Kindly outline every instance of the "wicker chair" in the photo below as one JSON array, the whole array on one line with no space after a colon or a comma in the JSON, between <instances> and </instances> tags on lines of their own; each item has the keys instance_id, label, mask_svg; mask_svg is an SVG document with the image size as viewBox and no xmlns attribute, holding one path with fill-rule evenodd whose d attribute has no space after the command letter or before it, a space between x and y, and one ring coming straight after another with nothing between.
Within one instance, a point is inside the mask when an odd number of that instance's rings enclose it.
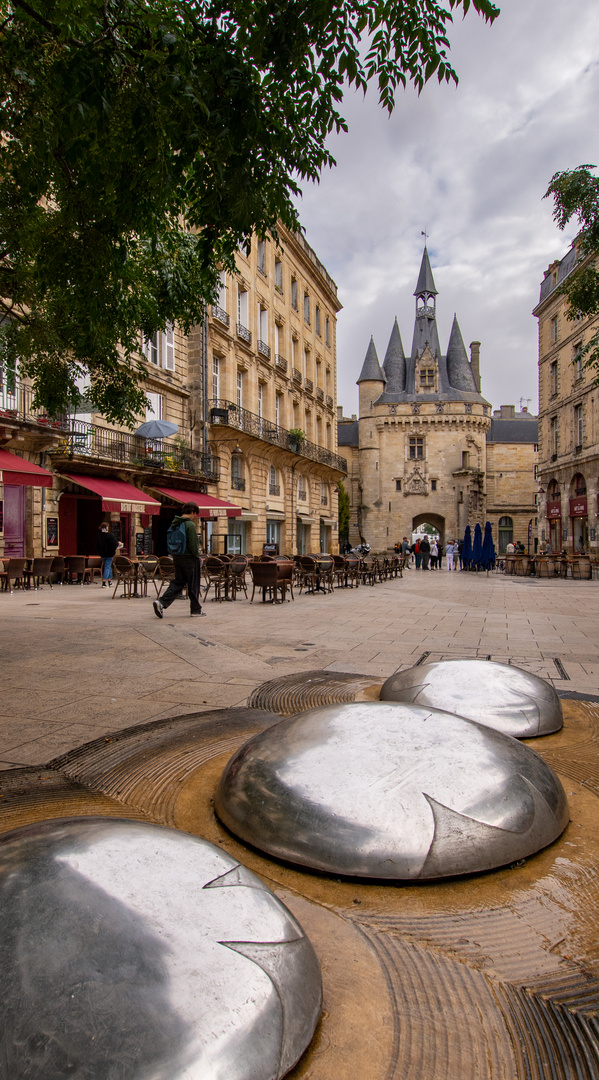
<instances>
[{"instance_id":1,"label":"wicker chair","mask_svg":"<svg viewBox=\"0 0 599 1080\"><path fill-rule=\"evenodd\" d=\"M75 576L77 579L77 583L81 585L85 582L91 583L91 569L86 566L86 560L84 556L66 556L67 579L70 585L74 582Z\"/></svg>"},{"instance_id":2,"label":"wicker chair","mask_svg":"<svg viewBox=\"0 0 599 1080\"><path fill-rule=\"evenodd\" d=\"M252 578L253 586L252 594L250 602L253 602L255 592L257 587L263 591L263 602L266 602L267 594L271 603L277 603L278 571L278 564L273 561L267 561L256 560L249 565L249 570Z\"/></svg>"},{"instance_id":3,"label":"wicker chair","mask_svg":"<svg viewBox=\"0 0 599 1080\"><path fill-rule=\"evenodd\" d=\"M248 564L248 560L245 556L239 555L232 558L228 568L229 574L229 582L232 601L236 599L238 591L243 591L247 600L248 597L246 579L246 575Z\"/></svg>"},{"instance_id":4,"label":"wicker chair","mask_svg":"<svg viewBox=\"0 0 599 1080\"><path fill-rule=\"evenodd\" d=\"M112 575L115 586L112 598L115 598L119 585L123 584L123 591L122 596L130 599L135 579L135 570L133 564L127 557L120 555L116 555L113 560Z\"/></svg>"},{"instance_id":5,"label":"wicker chair","mask_svg":"<svg viewBox=\"0 0 599 1080\"><path fill-rule=\"evenodd\" d=\"M152 582L155 588L157 598L160 591L157 580L159 568L159 561L157 557L152 555L147 555L142 558L139 563L139 579L142 585L143 595L147 597L148 582Z\"/></svg>"},{"instance_id":6,"label":"wicker chair","mask_svg":"<svg viewBox=\"0 0 599 1080\"><path fill-rule=\"evenodd\" d=\"M86 559L86 566L91 572L91 579L92 583L97 579L101 581L102 577L102 559L98 556L88 556Z\"/></svg>"},{"instance_id":7,"label":"wicker chair","mask_svg":"<svg viewBox=\"0 0 599 1080\"><path fill-rule=\"evenodd\" d=\"M25 571L27 586L31 588L31 583L33 582L34 591L37 591L40 586L41 581L45 579L52 589L52 584L50 580L50 576L52 569L53 557L42 557L33 559L31 569Z\"/></svg>"},{"instance_id":8,"label":"wicker chair","mask_svg":"<svg viewBox=\"0 0 599 1080\"><path fill-rule=\"evenodd\" d=\"M5 591L14 592L13 588L25 588L25 574L26 558L10 558L4 562L4 571L0 572L0 579L2 583L2 587Z\"/></svg>"},{"instance_id":9,"label":"wicker chair","mask_svg":"<svg viewBox=\"0 0 599 1080\"><path fill-rule=\"evenodd\" d=\"M52 559L51 574L56 576L57 581L59 579L59 584L62 586L66 572L65 558L61 556L54 556Z\"/></svg>"},{"instance_id":10,"label":"wicker chair","mask_svg":"<svg viewBox=\"0 0 599 1080\"><path fill-rule=\"evenodd\" d=\"M203 570L206 584L205 585L203 600L205 601L210 588L213 587L214 591L213 601L220 601L224 599L225 586L228 584L228 563L226 563L220 558L213 556L207 556L203 565Z\"/></svg>"},{"instance_id":11,"label":"wicker chair","mask_svg":"<svg viewBox=\"0 0 599 1080\"><path fill-rule=\"evenodd\" d=\"M175 578L175 569L173 560L171 555L158 557L158 565L155 577L157 577L159 581L158 596L162 591L162 589L169 584Z\"/></svg>"}]
</instances>

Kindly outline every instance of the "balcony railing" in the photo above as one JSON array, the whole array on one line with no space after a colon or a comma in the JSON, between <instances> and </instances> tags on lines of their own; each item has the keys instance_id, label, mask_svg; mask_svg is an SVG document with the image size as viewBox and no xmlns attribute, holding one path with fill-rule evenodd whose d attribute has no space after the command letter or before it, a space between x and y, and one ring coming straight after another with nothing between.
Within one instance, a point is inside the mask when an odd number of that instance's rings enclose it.
<instances>
[{"instance_id":1,"label":"balcony railing","mask_svg":"<svg viewBox=\"0 0 599 1080\"><path fill-rule=\"evenodd\" d=\"M116 462L150 470L160 469L172 473L186 472L208 482L217 482L220 478L220 460L216 457L161 440L147 440L141 437L71 419L68 430L63 430L59 444L48 452L56 457L83 457L89 460Z\"/></svg>"},{"instance_id":2,"label":"balcony railing","mask_svg":"<svg viewBox=\"0 0 599 1080\"><path fill-rule=\"evenodd\" d=\"M252 339L252 335L248 328L247 328L242 324L238 322L237 325L237 336L247 343L249 345L251 345Z\"/></svg>"},{"instance_id":3,"label":"balcony railing","mask_svg":"<svg viewBox=\"0 0 599 1080\"><path fill-rule=\"evenodd\" d=\"M241 491L245 491L246 487L245 479L238 477L231 477L231 486L234 490Z\"/></svg>"},{"instance_id":4,"label":"balcony railing","mask_svg":"<svg viewBox=\"0 0 599 1080\"><path fill-rule=\"evenodd\" d=\"M301 490L301 488L298 492L298 499L301 501L307 501L307 491L305 490Z\"/></svg>"},{"instance_id":5,"label":"balcony railing","mask_svg":"<svg viewBox=\"0 0 599 1080\"><path fill-rule=\"evenodd\" d=\"M269 484L269 496L280 497L280 485L273 484Z\"/></svg>"},{"instance_id":6,"label":"balcony railing","mask_svg":"<svg viewBox=\"0 0 599 1080\"><path fill-rule=\"evenodd\" d=\"M283 373L287 373L287 362L285 358L279 354L275 354L275 367Z\"/></svg>"},{"instance_id":7,"label":"balcony railing","mask_svg":"<svg viewBox=\"0 0 599 1080\"><path fill-rule=\"evenodd\" d=\"M310 379L306 377L304 380L304 385L305 389L308 393L312 393L313 389L313 381Z\"/></svg>"},{"instance_id":8,"label":"balcony railing","mask_svg":"<svg viewBox=\"0 0 599 1080\"><path fill-rule=\"evenodd\" d=\"M293 367L293 381L300 385L301 385L302 381L302 372L297 369Z\"/></svg>"},{"instance_id":9,"label":"balcony railing","mask_svg":"<svg viewBox=\"0 0 599 1080\"><path fill-rule=\"evenodd\" d=\"M226 310L221 307L217 304L213 304L212 307L212 316L228 328L230 324L230 318Z\"/></svg>"},{"instance_id":10,"label":"balcony railing","mask_svg":"<svg viewBox=\"0 0 599 1080\"><path fill-rule=\"evenodd\" d=\"M324 401L324 392L321 388L317 387L315 393L315 395L316 399L322 402Z\"/></svg>"},{"instance_id":11,"label":"balcony railing","mask_svg":"<svg viewBox=\"0 0 599 1080\"><path fill-rule=\"evenodd\" d=\"M326 404L327 408L332 409L333 407L333 400L332 396L328 395L326 395Z\"/></svg>"},{"instance_id":12,"label":"balcony railing","mask_svg":"<svg viewBox=\"0 0 599 1080\"><path fill-rule=\"evenodd\" d=\"M270 347L266 343L261 340L258 340L257 345L258 352L265 358L270 359L271 355L271 351Z\"/></svg>"},{"instance_id":13,"label":"balcony railing","mask_svg":"<svg viewBox=\"0 0 599 1080\"><path fill-rule=\"evenodd\" d=\"M52 429L63 430L68 426L67 418L51 419L43 408L33 406L33 399L34 393L31 387L17 383L11 390L6 382L0 382L0 420L14 420L37 423Z\"/></svg>"},{"instance_id":14,"label":"balcony railing","mask_svg":"<svg viewBox=\"0 0 599 1080\"><path fill-rule=\"evenodd\" d=\"M299 439L289 431L226 400L213 399L210 403L210 422L214 425L222 425L242 431L309 459L328 466L344 474L348 471L345 459L329 450L306 439Z\"/></svg>"}]
</instances>

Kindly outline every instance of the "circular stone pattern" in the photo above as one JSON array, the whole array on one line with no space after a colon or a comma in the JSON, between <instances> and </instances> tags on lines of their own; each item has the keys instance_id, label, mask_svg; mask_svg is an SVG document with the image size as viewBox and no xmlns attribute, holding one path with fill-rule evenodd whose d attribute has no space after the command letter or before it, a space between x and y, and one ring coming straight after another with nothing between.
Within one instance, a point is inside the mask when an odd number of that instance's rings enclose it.
<instances>
[{"instance_id":1,"label":"circular stone pattern","mask_svg":"<svg viewBox=\"0 0 599 1080\"><path fill-rule=\"evenodd\" d=\"M0 838L0 963L3 995L2 1075L17 1080L33 1077L140 1080L274 1080L288 1072L309 1044L321 1011L320 969L313 948L296 920L255 875L212 844L180 832L135 821L95 818L74 818L46 822L16 830Z\"/></svg>"},{"instance_id":2,"label":"circular stone pattern","mask_svg":"<svg viewBox=\"0 0 599 1080\"><path fill-rule=\"evenodd\" d=\"M517 667L490 661L473 659L442 661L419 665L394 674L382 686L379 700L414 703L453 713L517 738L529 738L559 731L563 725L561 702L554 688L545 680Z\"/></svg>"},{"instance_id":3,"label":"circular stone pattern","mask_svg":"<svg viewBox=\"0 0 599 1080\"><path fill-rule=\"evenodd\" d=\"M429 879L486 870L522 859L557 839L570 819L566 797L558 777L533 750L512 738L454 715L417 706L374 703L356 703L319 708L287 719L250 739L233 757L223 772L215 802L219 818L237 836L270 854L301 865L337 874L387 879Z\"/></svg>"}]
</instances>

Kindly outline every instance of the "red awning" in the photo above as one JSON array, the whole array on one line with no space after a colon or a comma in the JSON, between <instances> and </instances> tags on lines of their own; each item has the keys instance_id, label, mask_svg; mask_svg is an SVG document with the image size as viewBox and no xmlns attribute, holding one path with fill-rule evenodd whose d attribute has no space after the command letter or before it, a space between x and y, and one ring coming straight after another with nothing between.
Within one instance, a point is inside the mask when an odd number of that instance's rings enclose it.
<instances>
[{"instance_id":1,"label":"red awning","mask_svg":"<svg viewBox=\"0 0 599 1080\"><path fill-rule=\"evenodd\" d=\"M106 511L127 512L133 512L149 514L158 514L160 510L160 503L139 489L121 480L77 474L64 474L66 478L102 497L102 509Z\"/></svg>"},{"instance_id":2,"label":"red awning","mask_svg":"<svg viewBox=\"0 0 599 1080\"><path fill-rule=\"evenodd\" d=\"M24 459L8 451L0 449L0 482L9 485L16 485L52 487L53 481L53 476L51 472Z\"/></svg>"},{"instance_id":3,"label":"red awning","mask_svg":"<svg viewBox=\"0 0 599 1080\"><path fill-rule=\"evenodd\" d=\"M236 517L241 515L242 507L224 501L212 496L192 491L160 487L155 487L154 490L181 504L192 502L196 503L200 509L200 516L209 518L216 517Z\"/></svg>"}]
</instances>

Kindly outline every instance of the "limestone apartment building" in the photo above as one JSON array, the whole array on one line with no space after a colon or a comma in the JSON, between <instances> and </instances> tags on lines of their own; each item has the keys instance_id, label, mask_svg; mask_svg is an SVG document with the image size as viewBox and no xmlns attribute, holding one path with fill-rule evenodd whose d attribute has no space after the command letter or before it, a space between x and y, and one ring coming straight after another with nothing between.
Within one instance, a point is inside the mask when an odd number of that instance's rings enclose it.
<instances>
[{"instance_id":1,"label":"limestone apartment building","mask_svg":"<svg viewBox=\"0 0 599 1080\"><path fill-rule=\"evenodd\" d=\"M444 544L450 538L462 538L467 524L492 522L495 546L501 553L512 538L531 546L535 524L534 467L537 438L537 421L524 410L516 415L514 406L504 406L492 415L491 405L482 397L479 366L480 342L472 342L468 358L457 319L453 323L446 353L441 351L436 322L436 289L426 246L415 291L416 311L411 351L406 356L397 322L393 326L382 368L372 338L359 377L359 418L339 422L339 451L346 455L350 501L350 544L365 539L374 550L384 551L425 523L437 528Z\"/></svg>"},{"instance_id":2,"label":"limestone apartment building","mask_svg":"<svg viewBox=\"0 0 599 1080\"><path fill-rule=\"evenodd\" d=\"M549 540L554 551L581 552L599 554L597 527L599 484L599 430L598 397L595 372L585 369L581 350L597 331L599 324L597 318L572 321L567 318L567 299L560 294L560 287L576 268L595 264L596 256L581 258L575 243L564 258L549 265L540 287L540 300L533 313L538 318L539 352L540 453L539 458L539 523L541 540Z\"/></svg>"},{"instance_id":3,"label":"limestone apartment building","mask_svg":"<svg viewBox=\"0 0 599 1080\"><path fill-rule=\"evenodd\" d=\"M139 345L146 373L147 410L138 420L163 419L178 425L176 436L151 441L109 424L83 404L77 414L54 421L33 407L31 387L0 378L0 556L94 555L98 525L107 519L129 554L166 553L166 530L181 504L191 499L199 503L202 516L202 544L206 550L239 550L259 554L268 538L284 551L337 549L337 485L345 464L336 454L335 392L336 388L335 334L338 305L336 287L302 236L282 231L280 250L272 241L253 240L250 253L238 255L239 278L223 280L219 303L207 312L206 321L187 338L175 326Z\"/></svg>"},{"instance_id":4,"label":"limestone apartment building","mask_svg":"<svg viewBox=\"0 0 599 1080\"><path fill-rule=\"evenodd\" d=\"M222 274L219 300L209 311L206 328L205 403L209 450L222 463L216 493L219 499L242 507L240 516L216 519L209 528L209 550L261 554L264 544L275 545L282 554L338 550L338 483L345 474L345 461L337 455L336 390L336 315L340 308L335 284L301 234L280 228L279 240L253 238L250 251L237 253L237 275ZM191 402L192 411L199 412L202 393L195 370Z\"/></svg>"}]
</instances>

